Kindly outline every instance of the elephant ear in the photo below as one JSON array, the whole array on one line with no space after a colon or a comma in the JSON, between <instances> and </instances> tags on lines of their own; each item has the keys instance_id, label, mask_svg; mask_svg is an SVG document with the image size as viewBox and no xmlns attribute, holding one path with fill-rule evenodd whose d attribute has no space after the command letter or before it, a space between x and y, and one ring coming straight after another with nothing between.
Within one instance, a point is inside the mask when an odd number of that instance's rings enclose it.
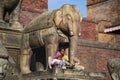
<instances>
[{"instance_id":1,"label":"elephant ear","mask_svg":"<svg viewBox=\"0 0 120 80\"><path fill-rule=\"evenodd\" d=\"M81 14L79 12L80 18L80 22L82 22L83 18Z\"/></svg>"},{"instance_id":2,"label":"elephant ear","mask_svg":"<svg viewBox=\"0 0 120 80\"><path fill-rule=\"evenodd\" d=\"M57 27L58 26L61 27L59 26L62 20L62 12L59 10L58 9L55 13L54 17L54 21Z\"/></svg>"},{"instance_id":3,"label":"elephant ear","mask_svg":"<svg viewBox=\"0 0 120 80\"><path fill-rule=\"evenodd\" d=\"M75 11L79 11L78 13L80 18L80 22L82 22L83 17L82 16L78 7L74 5L73 5L75 9Z\"/></svg>"}]
</instances>

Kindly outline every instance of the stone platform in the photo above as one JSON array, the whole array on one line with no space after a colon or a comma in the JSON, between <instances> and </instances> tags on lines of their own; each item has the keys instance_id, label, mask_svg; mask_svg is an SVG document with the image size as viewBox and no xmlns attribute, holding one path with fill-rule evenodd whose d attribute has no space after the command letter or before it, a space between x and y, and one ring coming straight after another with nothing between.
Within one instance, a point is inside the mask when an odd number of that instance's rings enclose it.
<instances>
[{"instance_id":1,"label":"stone platform","mask_svg":"<svg viewBox=\"0 0 120 80\"><path fill-rule=\"evenodd\" d=\"M97 72L89 72L81 70L74 70L69 69L65 70L55 70L43 71L35 72L27 74L23 74L20 80L106 80L106 76L105 73Z\"/></svg>"}]
</instances>

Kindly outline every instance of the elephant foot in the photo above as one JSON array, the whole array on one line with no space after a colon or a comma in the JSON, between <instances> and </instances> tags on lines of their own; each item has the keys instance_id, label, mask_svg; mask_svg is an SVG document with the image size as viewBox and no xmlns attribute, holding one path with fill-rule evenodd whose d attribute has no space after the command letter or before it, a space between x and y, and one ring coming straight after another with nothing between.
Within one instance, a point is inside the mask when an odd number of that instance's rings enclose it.
<instances>
[{"instance_id":1,"label":"elephant foot","mask_svg":"<svg viewBox=\"0 0 120 80\"><path fill-rule=\"evenodd\" d=\"M78 63L75 63L74 69L75 68L77 70L84 70L86 68Z\"/></svg>"},{"instance_id":2,"label":"elephant foot","mask_svg":"<svg viewBox=\"0 0 120 80\"><path fill-rule=\"evenodd\" d=\"M31 70L26 68L27 69L22 69L21 72L22 74L26 74L31 73Z\"/></svg>"}]
</instances>

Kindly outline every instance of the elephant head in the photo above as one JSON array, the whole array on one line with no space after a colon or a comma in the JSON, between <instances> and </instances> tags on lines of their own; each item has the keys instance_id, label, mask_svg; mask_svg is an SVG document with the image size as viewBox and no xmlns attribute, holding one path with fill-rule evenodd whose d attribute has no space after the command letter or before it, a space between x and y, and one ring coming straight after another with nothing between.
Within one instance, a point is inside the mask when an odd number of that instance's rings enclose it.
<instances>
[{"instance_id":1,"label":"elephant head","mask_svg":"<svg viewBox=\"0 0 120 80\"><path fill-rule=\"evenodd\" d=\"M79 30L80 26L80 22L82 21L82 17L79 10L77 6L73 5L71 5L65 4L67 5L63 5L61 8L56 11L54 17L54 21L58 29L59 29L64 33L66 34L64 35L67 35L70 41L70 57L71 63L74 63L73 60L75 52L76 54L78 41L79 32L80 28Z\"/></svg>"}]
</instances>

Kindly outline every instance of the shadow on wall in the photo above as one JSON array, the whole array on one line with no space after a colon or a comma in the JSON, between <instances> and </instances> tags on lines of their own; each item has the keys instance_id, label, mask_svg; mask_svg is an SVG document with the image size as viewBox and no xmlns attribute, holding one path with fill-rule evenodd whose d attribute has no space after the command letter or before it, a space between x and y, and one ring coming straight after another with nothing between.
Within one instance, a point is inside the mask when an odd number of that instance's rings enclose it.
<instances>
[{"instance_id":1,"label":"shadow on wall","mask_svg":"<svg viewBox=\"0 0 120 80\"><path fill-rule=\"evenodd\" d=\"M31 61L30 66L31 71L34 71L32 72L37 71L38 71L46 69L46 60L45 47L41 47L33 49L32 48L33 53L31 57Z\"/></svg>"}]
</instances>

